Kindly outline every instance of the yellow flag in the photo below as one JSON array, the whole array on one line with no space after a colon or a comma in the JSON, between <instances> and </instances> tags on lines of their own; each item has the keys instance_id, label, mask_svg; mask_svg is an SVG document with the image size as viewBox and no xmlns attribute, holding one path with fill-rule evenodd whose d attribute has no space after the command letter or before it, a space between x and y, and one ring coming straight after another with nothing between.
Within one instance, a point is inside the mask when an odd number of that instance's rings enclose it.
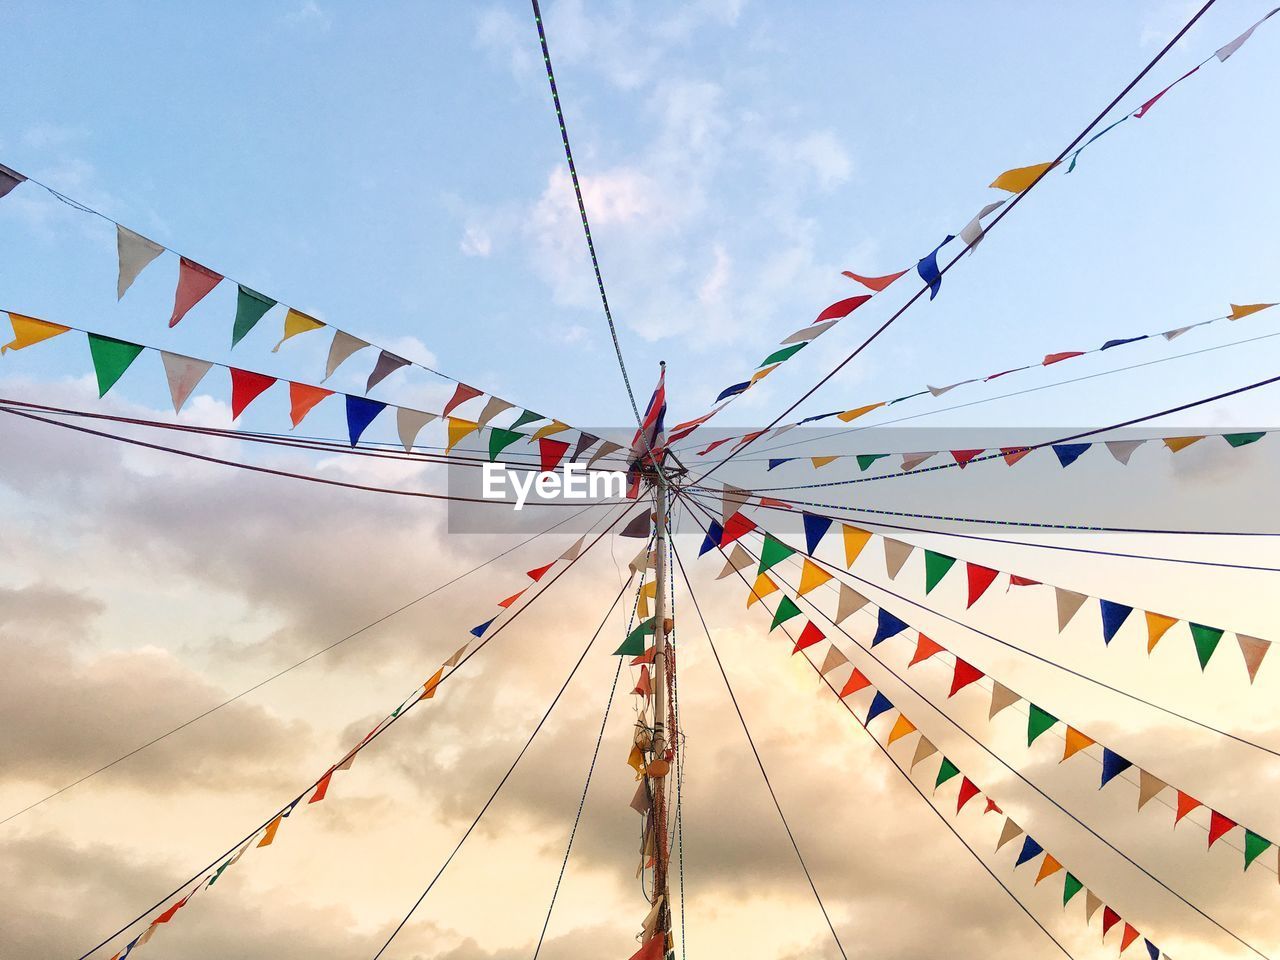
<instances>
[{"instance_id":1,"label":"yellow flag","mask_svg":"<svg viewBox=\"0 0 1280 960\"><path fill-rule=\"evenodd\" d=\"M827 465L837 459L837 456L820 456L810 458L815 469Z\"/></svg>"},{"instance_id":2,"label":"yellow flag","mask_svg":"<svg viewBox=\"0 0 1280 960\"><path fill-rule=\"evenodd\" d=\"M900 714L896 722L889 735L887 743L891 745L897 740L904 736L916 731L916 727L904 714Z\"/></svg>"},{"instance_id":3,"label":"yellow flag","mask_svg":"<svg viewBox=\"0 0 1280 960\"><path fill-rule=\"evenodd\" d=\"M424 684L424 692L420 695L419 700L425 700L433 698L443 675L443 666L428 680Z\"/></svg>"},{"instance_id":4,"label":"yellow flag","mask_svg":"<svg viewBox=\"0 0 1280 960\"><path fill-rule=\"evenodd\" d=\"M851 568L853 564L868 542L872 534L868 532L846 524L842 524L844 545L846 560L846 567Z\"/></svg>"},{"instance_id":5,"label":"yellow flag","mask_svg":"<svg viewBox=\"0 0 1280 960\"><path fill-rule=\"evenodd\" d=\"M1230 304L1231 310L1228 320L1236 320L1276 305L1273 303L1262 303L1242 305L1233 304Z\"/></svg>"},{"instance_id":6,"label":"yellow flag","mask_svg":"<svg viewBox=\"0 0 1280 960\"><path fill-rule=\"evenodd\" d=\"M748 609L756 602L771 593L779 589L777 584L773 581L765 574L761 573L758 577L749 596L748 596L746 605Z\"/></svg>"},{"instance_id":7,"label":"yellow flag","mask_svg":"<svg viewBox=\"0 0 1280 960\"><path fill-rule=\"evenodd\" d=\"M656 596L657 580L652 580L645 583L641 589L641 593L650 598L655 598Z\"/></svg>"},{"instance_id":8,"label":"yellow flag","mask_svg":"<svg viewBox=\"0 0 1280 960\"><path fill-rule=\"evenodd\" d=\"M637 602L636 616L642 620L646 620L650 617L649 598L642 590L639 595Z\"/></svg>"},{"instance_id":9,"label":"yellow flag","mask_svg":"<svg viewBox=\"0 0 1280 960\"><path fill-rule=\"evenodd\" d=\"M446 453L450 452L459 441L479 429L479 424L473 421L452 417L448 417L448 441Z\"/></svg>"},{"instance_id":10,"label":"yellow flag","mask_svg":"<svg viewBox=\"0 0 1280 960\"><path fill-rule=\"evenodd\" d=\"M1044 173L1052 167L1054 163L1050 162L1007 170L995 179L990 186L1016 194L1024 191Z\"/></svg>"},{"instance_id":11,"label":"yellow flag","mask_svg":"<svg viewBox=\"0 0 1280 960\"><path fill-rule=\"evenodd\" d=\"M770 374L779 364L774 364L774 365L758 370L752 377L750 382L753 384Z\"/></svg>"},{"instance_id":12,"label":"yellow flag","mask_svg":"<svg viewBox=\"0 0 1280 960\"><path fill-rule=\"evenodd\" d=\"M0 354L11 350L18 350L43 341L68 331L69 327L9 312L9 316L14 332L14 339L7 344L0 346Z\"/></svg>"},{"instance_id":13,"label":"yellow flag","mask_svg":"<svg viewBox=\"0 0 1280 960\"><path fill-rule=\"evenodd\" d=\"M802 574L798 591L798 595L802 596L832 579L832 575L807 558L803 560Z\"/></svg>"},{"instance_id":14,"label":"yellow flag","mask_svg":"<svg viewBox=\"0 0 1280 960\"><path fill-rule=\"evenodd\" d=\"M273 347L272 352L277 352L282 344L287 340L297 335L324 327L326 324L290 307L284 321L284 331L281 340Z\"/></svg>"},{"instance_id":15,"label":"yellow flag","mask_svg":"<svg viewBox=\"0 0 1280 960\"><path fill-rule=\"evenodd\" d=\"M1148 611L1145 614L1148 630L1148 652L1150 653L1170 627L1179 621L1175 618Z\"/></svg>"},{"instance_id":16,"label":"yellow flag","mask_svg":"<svg viewBox=\"0 0 1280 960\"><path fill-rule=\"evenodd\" d=\"M1068 726L1065 737L1065 743L1062 761L1066 760L1081 750L1095 743L1093 739L1072 727Z\"/></svg>"},{"instance_id":17,"label":"yellow flag","mask_svg":"<svg viewBox=\"0 0 1280 960\"><path fill-rule=\"evenodd\" d=\"M1199 436L1189 436L1165 438L1164 443L1171 451L1178 452L1195 443L1200 440L1204 439L1203 435Z\"/></svg>"},{"instance_id":18,"label":"yellow flag","mask_svg":"<svg viewBox=\"0 0 1280 960\"><path fill-rule=\"evenodd\" d=\"M843 412L838 415L836 418L844 422L849 422L886 404L883 402L879 402Z\"/></svg>"},{"instance_id":19,"label":"yellow flag","mask_svg":"<svg viewBox=\"0 0 1280 960\"><path fill-rule=\"evenodd\" d=\"M553 422L542 427L531 437L531 442L547 437L571 428L567 425L557 420L553 420Z\"/></svg>"}]
</instances>

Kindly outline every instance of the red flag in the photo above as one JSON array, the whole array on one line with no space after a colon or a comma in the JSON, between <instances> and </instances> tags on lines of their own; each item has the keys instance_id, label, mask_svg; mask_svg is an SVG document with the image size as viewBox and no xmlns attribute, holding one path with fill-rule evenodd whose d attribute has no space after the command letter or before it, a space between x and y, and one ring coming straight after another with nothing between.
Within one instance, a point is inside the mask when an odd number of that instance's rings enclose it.
<instances>
[{"instance_id":1,"label":"red flag","mask_svg":"<svg viewBox=\"0 0 1280 960\"><path fill-rule=\"evenodd\" d=\"M1010 576L1010 586L1018 586L1041 585L1041 581L1036 581L1026 577L1012 574Z\"/></svg>"},{"instance_id":2,"label":"red flag","mask_svg":"<svg viewBox=\"0 0 1280 960\"><path fill-rule=\"evenodd\" d=\"M979 788L965 775L960 786L956 811L958 815L962 809L972 798L980 793Z\"/></svg>"},{"instance_id":3,"label":"red flag","mask_svg":"<svg viewBox=\"0 0 1280 960\"><path fill-rule=\"evenodd\" d=\"M832 319L844 318L860 306L871 299L870 295L861 295L839 301L830 305L820 313L813 323L817 323Z\"/></svg>"},{"instance_id":4,"label":"red flag","mask_svg":"<svg viewBox=\"0 0 1280 960\"><path fill-rule=\"evenodd\" d=\"M944 647L932 640L920 632L916 650L909 664L909 667L921 662L938 653L944 651Z\"/></svg>"},{"instance_id":5,"label":"red flag","mask_svg":"<svg viewBox=\"0 0 1280 960\"><path fill-rule=\"evenodd\" d=\"M870 686L870 682L856 667L839 695L842 699Z\"/></svg>"},{"instance_id":6,"label":"red flag","mask_svg":"<svg viewBox=\"0 0 1280 960\"><path fill-rule=\"evenodd\" d=\"M647 666L642 665L639 681L631 693L634 695L639 695L647 697L652 695L652 689L649 671Z\"/></svg>"},{"instance_id":7,"label":"red flag","mask_svg":"<svg viewBox=\"0 0 1280 960\"><path fill-rule=\"evenodd\" d=\"M505 609L509 607L526 591L522 590L499 602L499 606Z\"/></svg>"},{"instance_id":8,"label":"red flag","mask_svg":"<svg viewBox=\"0 0 1280 960\"><path fill-rule=\"evenodd\" d=\"M1104 906L1102 925L1102 935L1104 940L1109 930L1122 918L1109 906Z\"/></svg>"},{"instance_id":9,"label":"red flag","mask_svg":"<svg viewBox=\"0 0 1280 960\"><path fill-rule=\"evenodd\" d=\"M233 420L237 419L247 406L263 392L276 382L276 378L232 367L230 371L232 386L232 408Z\"/></svg>"},{"instance_id":10,"label":"red flag","mask_svg":"<svg viewBox=\"0 0 1280 960\"><path fill-rule=\"evenodd\" d=\"M1140 933L1130 924L1126 922L1124 928L1120 951L1121 954L1134 942Z\"/></svg>"},{"instance_id":11,"label":"red flag","mask_svg":"<svg viewBox=\"0 0 1280 960\"><path fill-rule=\"evenodd\" d=\"M665 934L660 934L655 936L641 947L629 960L663 960L664 954L664 948Z\"/></svg>"},{"instance_id":12,"label":"red flag","mask_svg":"<svg viewBox=\"0 0 1280 960\"><path fill-rule=\"evenodd\" d=\"M181 256L179 277L176 290L174 307L169 323L171 328L177 325L191 308L208 294L224 277L184 257Z\"/></svg>"},{"instance_id":13,"label":"red flag","mask_svg":"<svg viewBox=\"0 0 1280 960\"><path fill-rule=\"evenodd\" d=\"M171 921L177 911L185 905L190 895L188 895L175 903L152 921L152 926Z\"/></svg>"},{"instance_id":14,"label":"red flag","mask_svg":"<svg viewBox=\"0 0 1280 960\"><path fill-rule=\"evenodd\" d=\"M825 636L817 626L811 622L808 622L796 642L793 650L793 654L813 645L825 639Z\"/></svg>"},{"instance_id":15,"label":"red flag","mask_svg":"<svg viewBox=\"0 0 1280 960\"><path fill-rule=\"evenodd\" d=\"M968 595L967 608L971 608L974 604L986 591L998 574L997 570L969 562L967 562Z\"/></svg>"},{"instance_id":16,"label":"red flag","mask_svg":"<svg viewBox=\"0 0 1280 960\"><path fill-rule=\"evenodd\" d=\"M1215 842L1225 834L1239 824L1215 810L1211 812L1211 817L1208 835L1208 847L1212 847Z\"/></svg>"},{"instance_id":17,"label":"red flag","mask_svg":"<svg viewBox=\"0 0 1280 960\"><path fill-rule=\"evenodd\" d=\"M1136 118L1142 118L1154 105L1158 101L1174 86L1193 74L1200 68L1197 66L1185 74L1163 89L1158 93L1143 104L1133 115Z\"/></svg>"},{"instance_id":18,"label":"red flag","mask_svg":"<svg viewBox=\"0 0 1280 960\"><path fill-rule=\"evenodd\" d=\"M539 581L544 574L553 566L556 561L552 561L552 562L527 572L527 574L533 581Z\"/></svg>"},{"instance_id":19,"label":"red flag","mask_svg":"<svg viewBox=\"0 0 1280 960\"><path fill-rule=\"evenodd\" d=\"M904 275L908 271L905 270L879 277L865 277L849 271L843 271L841 274L877 292L882 291L897 279Z\"/></svg>"},{"instance_id":20,"label":"red flag","mask_svg":"<svg viewBox=\"0 0 1280 960\"><path fill-rule=\"evenodd\" d=\"M741 513L732 516L724 526L719 546L724 548L756 528L756 524Z\"/></svg>"},{"instance_id":21,"label":"red flag","mask_svg":"<svg viewBox=\"0 0 1280 960\"><path fill-rule=\"evenodd\" d=\"M568 450L569 443L544 437L539 439L539 447L542 471L547 472L555 469Z\"/></svg>"},{"instance_id":22,"label":"red flag","mask_svg":"<svg viewBox=\"0 0 1280 960\"><path fill-rule=\"evenodd\" d=\"M335 768L331 767L321 779L318 783L314 792L308 802L315 803L323 800L327 793Z\"/></svg>"},{"instance_id":23,"label":"red flag","mask_svg":"<svg viewBox=\"0 0 1280 960\"><path fill-rule=\"evenodd\" d=\"M790 510L794 509L793 506L785 502L762 496L760 498L760 505L763 507L776 507Z\"/></svg>"},{"instance_id":24,"label":"red flag","mask_svg":"<svg viewBox=\"0 0 1280 960\"><path fill-rule=\"evenodd\" d=\"M1046 355L1042 363L1043 367L1069 359L1083 355L1083 351L1074 351L1072 352L1063 352Z\"/></svg>"},{"instance_id":25,"label":"red flag","mask_svg":"<svg viewBox=\"0 0 1280 960\"><path fill-rule=\"evenodd\" d=\"M982 448L977 449L952 450L950 452L957 465L962 469L972 460L979 455L984 452Z\"/></svg>"},{"instance_id":26,"label":"red flag","mask_svg":"<svg viewBox=\"0 0 1280 960\"><path fill-rule=\"evenodd\" d=\"M957 656L955 663L954 675L949 697L952 697L960 690L986 675Z\"/></svg>"},{"instance_id":27,"label":"red flag","mask_svg":"<svg viewBox=\"0 0 1280 960\"><path fill-rule=\"evenodd\" d=\"M986 802L986 806L984 810L984 815L991 812L995 812L999 814L1003 813L1002 809L999 806L993 799L988 798Z\"/></svg>"},{"instance_id":28,"label":"red flag","mask_svg":"<svg viewBox=\"0 0 1280 960\"><path fill-rule=\"evenodd\" d=\"M459 382L452 397L444 407L442 413L442 417L448 417L454 408L469 400L478 396L482 395L483 391L478 390Z\"/></svg>"},{"instance_id":29,"label":"red flag","mask_svg":"<svg viewBox=\"0 0 1280 960\"><path fill-rule=\"evenodd\" d=\"M333 391L323 388L294 382L290 382L289 386L291 410L290 415L294 427L298 426L314 406L326 397L332 395Z\"/></svg>"}]
</instances>

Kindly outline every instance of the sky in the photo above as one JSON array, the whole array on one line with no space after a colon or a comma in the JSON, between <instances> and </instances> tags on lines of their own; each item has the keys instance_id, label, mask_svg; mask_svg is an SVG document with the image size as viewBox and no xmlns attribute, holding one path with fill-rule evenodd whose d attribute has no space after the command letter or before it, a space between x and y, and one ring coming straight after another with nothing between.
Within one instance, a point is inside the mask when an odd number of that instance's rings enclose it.
<instances>
[{"instance_id":1,"label":"sky","mask_svg":"<svg viewBox=\"0 0 1280 960\"><path fill-rule=\"evenodd\" d=\"M288 1L216 5L9 3L0 14L0 54L13 84L0 125L0 161L268 295L466 382L579 426L625 428L631 417L579 225L529 9L518 3L348 5ZM1192 3L773 5L741 0L648 4L562 0L544 4L545 24L618 336L641 405L665 359L672 422L694 416L828 303L861 292L840 271L879 275L908 267L1000 193L985 187L1003 169L1052 159L1194 12ZM228 470L3 417L0 427L0 664L0 818L518 543L513 535L450 535L444 507ZM851 407L1225 314L1228 304L1276 300L1277 196L1267 186L1280 38L1272 21L1226 64L1211 62L1151 111L1090 147L1073 173L1048 176L943 283L806 402L797 415ZM316 777L572 537L552 533L1 828L0 957L73 957L146 906ZM145 949L172 957L371 957L483 803L598 624L636 546L609 536L431 702L389 733L272 847L247 859ZM861 955L1056 956L1057 952L789 653L711 556L696 562L697 517L685 512L676 538L762 756L844 943ZM955 575L924 599L918 556L894 585L875 556L854 571L963 622L908 606L928 635L1121 744L1135 761L1276 838L1280 759L1132 702L983 638L965 623L1192 717L1280 750L1274 663L1250 687L1229 640L1202 676L1183 650L1148 653L1136 623L1104 649L1093 618L1057 634L1048 593L1012 593L969 611ZM1005 715L988 724L982 696L947 701L948 671L926 664L908 677L995 752L988 753L861 654L939 746L1172 956L1239 957L1243 949L1017 777L1013 767L1159 878L1266 952L1280 951L1274 852L1241 876L1238 851L1205 850L1203 829L1104 790ZM838 956L761 782L683 588L677 591L686 758L687 946L700 956ZM496 960L532 955L614 673L615 615L517 774L388 956ZM225 283L170 331L175 257L158 259L117 304L114 227L24 184L0 202L0 307L285 377L319 381L329 339L312 333L273 351L278 311L230 352L234 291ZM1270 311L892 408L920 418L865 444L931 449L918 428L961 428L974 446L1117 423L1273 376L1280 349ZM835 488L823 502L1063 518L1186 528L1267 530L1276 458L1266 440L1249 448L1142 449L1130 464L984 466L903 483ZM627 696L611 712L577 842L549 930L547 957L629 956L645 904L636 882ZM1280 634L1272 574L965 542L965 558L1265 638ZM68 336L0 359L0 397L173 420L160 363L147 355L100 401L82 337ZM727 409L722 427L763 426L830 370L917 288L896 285ZM289 452L200 437L186 449L359 483L441 491L440 468ZM968 810L956 827L1076 957L1096 954L1098 934L993 849L999 823ZM1125 101L1133 108L1266 13L1264 6L1222 0ZM1274 566L1266 538L1091 534L1096 548ZM1264 388L1144 425L1147 435L1274 426L1278 392ZM409 369L379 387L383 400L439 408L453 384ZM220 428L230 424L225 375L210 374L179 419ZM241 418L249 429L285 430L288 402L277 388ZM1145 367L1001 400L1000 395L1140 363ZM321 405L307 429L341 437L340 414ZM332 382L358 390L369 367L351 360ZM809 482L807 465L766 474L777 485ZM901 674L911 650L900 640L882 659ZM955 540L921 532L912 542L958 552ZM527 536L560 516L511 518Z\"/></svg>"}]
</instances>

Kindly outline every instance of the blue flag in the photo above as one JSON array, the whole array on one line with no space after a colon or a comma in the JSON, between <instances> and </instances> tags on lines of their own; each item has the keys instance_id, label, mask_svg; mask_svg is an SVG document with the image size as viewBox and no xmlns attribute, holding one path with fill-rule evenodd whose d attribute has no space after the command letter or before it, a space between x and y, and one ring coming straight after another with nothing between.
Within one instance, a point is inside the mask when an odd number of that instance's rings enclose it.
<instances>
[{"instance_id":1,"label":"blue flag","mask_svg":"<svg viewBox=\"0 0 1280 960\"><path fill-rule=\"evenodd\" d=\"M878 616L878 621L876 633L872 640L872 647L906 629L909 625L881 607Z\"/></svg>"},{"instance_id":2,"label":"blue flag","mask_svg":"<svg viewBox=\"0 0 1280 960\"><path fill-rule=\"evenodd\" d=\"M829 517L804 512L802 515L806 539L807 551L810 555L814 554L822 539L829 529L833 520Z\"/></svg>"},{"instance_id":3,"label":"blue flag","mask_svg":"<svg viewBox=\"0 0 1280 960\"><path fill-rule=\"evenodd\" d=\"M362 397L346 395L346 410L351 447L355 447L364 431L369 425L387 405L383 402Z\"/></svg>"},{"instance_id":4,"label":"blue flag","mask_svg":"<svg viewBox=\"0 0 1280 960\"><path fill-rule=\"evenodd\" d=\"M1101 598L1100 603L1104 642L1109 644L1132 611L1133 607L1106 600Z\"/></svg>"},{"instance_id":5,"label":"blue flag","mask_svg":"<svg viewBox=\"0 0 1280 960\"><path fill-rule=\"evenodd\" d=\"M937 261L937 256L942 247L955 238L948 234L942 243L918 262L917 269L920 276L929 286L931 300L939 293L941 284L941 274Z\"/></svg>"},{"instance_id":6,"label":"blue flag","mask_svg":"<svg viewBox=\"0 0 1280 960\"><path fill-rule=\"evenodd\" d=\"M1132 766L1132 763L1118 754L1104 747L1100 788L1105 787L1108 782Z\"/></svg>"}]
</instances>

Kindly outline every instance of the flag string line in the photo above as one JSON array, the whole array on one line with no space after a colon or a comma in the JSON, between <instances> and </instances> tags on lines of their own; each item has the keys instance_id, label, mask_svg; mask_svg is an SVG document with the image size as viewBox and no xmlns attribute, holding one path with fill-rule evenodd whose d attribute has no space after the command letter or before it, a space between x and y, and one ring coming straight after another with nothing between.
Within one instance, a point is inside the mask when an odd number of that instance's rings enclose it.
<instances>
[{"instance_id":1,"label":"flag string line","mask_svg":"<svg viewBox=\"0 0 1280 960\"><path fill-rule=\"evenodd\" d=\"M848 956L804 858L769 777L715 645L678 551L673 549L672 553L680 569L692 602L735 712L739 720L763 780L802 870L839 951L846 960Z\"/></svg>"},{"instance_id":2,"label":"flag string line","mask_svg":"<svg viewBox=\"0 0 1280 960\"><path fill-rule=\"evenodd\" d=\"M1076 147L1165 56L1172 48L1213 5L1217 0L1208 0L1204 4L1121 91L1059 154L1025 189L1006 202L983 232L984 237L997 227L1045 177L1059 163ZM824 385L871 344L930 289L930 284L926 282L898 309L837 365L777 416L765 429L772 429ZM753 441L749 439L725 459L698 477L699 483L730 460L736 452L748 448ZM966 254L967 247L939 269L939 281Z\"/></svg>"},{"instance_id":3,"label":"flag string line","mask_svg":"<svg viewBox=\"0 0 1280 960\"><path fill-rule=\"evenodd\" d=\"M400 933L458 853L515 771L521 760L532 745L584 661L634 577L634 571L614 598L596 630L591 636L572 668L508 769L438 870L409 910L374 955L373 960L380 958L396 937ZM617 674L610 692L610 703L616 688ZM618 674L621 670L621 660L619 660Z\"/></svg>"},{"instance_id":4,"label":"flag string line","mask_svg":"<svg viewBox=\"0 0 1280 960\"><path fill-rule=\"evenodd\" d=\"M559 521L433 588L429 591L366 624L269 676L245 688L207 709L43 797L12 813L0 820L1 826L115 766L293 671L348 641L365 633L495 562L549 534L557 528L573 520L596 506L592 505Z\"/></svg>"},{"instance_id":5,"label":"flag string line","mask_svg":"<svg viewBox=\"0 0 1280 960\"><path fill-rule=\"evenodd\" d=\"M837 696L838 702L843 705L869 738L890 761L906 781L976 861L1022 911L1059 950L1070 960L1074 960L1073 956L1066 948L1013 892L955 827L929 799L883 744L873 736L848 703ZM691 599L713 652L714 647L710 631L703 616L686 569L677 553L676 558ZM819 670L819 677L835 692L829 680ZM805 659L817 672L818 668L806 655ZM794 642L785 625L780 628Z\"/></svg>"},{"instance_id":6,"label":"flag string line","mask_svg":"<svg viewBox=\"0 0 1280 960\"><path fill-rule=\"evenodd\" d=\"M893 677L952 727L960 732L993 759L1082 828L1172 895L1223 932L1264 960L1272 960L1269 956L1214 918L1117 847L1042 789L983 742L926 697L907 680L863 646L807 599L805 604L872 659L879 669ZM745 584L746 579L741 572L734 570ZM784 625L784 633L794 642Z\"/></svg>"},{"instance_id":7,"label":"flag string line","mask_svg":"<svg viewBox=\"0 0 1280 960\"><path fill-rule=\"evenodd\" d=\"M1188 814L1183 818L1194 825L1207 833L1209 828L1207 825L1201 823ZM1245 849L1232 842L1230 838L1225 837L1219 841L1243 854ZM1123 780L1138 788L1139 783L1130 778L1126 773L1117 774L1118 778ZM874 619L875 615L862 606L856 613L867 618ZM1155 797L1156 801L1176 812L1176 807L1162 797ZM804 556L821 566L831 569L836 569L820 561L815 557L805 554ZM837 589L837 584L841 581L835 580L826 582L823 586L829 590ZM937 665L945 669L950 669L937 658L931 656L928 661L931 667L936 659ZM1013 692L1018 694L1019 698L1030 703L1031 701L1007 684L1000 684ZM942 651L949 655L955 660L959 659L953 650L944 647ZM1102 763L1096 757L1086 751L1080 751L1083 755L1087 756L1096 763ZM1278 872L1276 868L1264 863L1262 868L1274 873ZM991 690L991 686L981 681L976 681L976 684L989 691ZM1011 708L1026 717L1027 711L1020 708L1016 705ZM1065 737L1055 730L1050 733L1056 738L1065 741ZM873 657L878 657L874 649L868 650L864 645L862 649ZM990 674L984 672L984 678L995 682L999 682ZM1049 664L1059 669L1064 669L1058 664L1049 660ZM907 624L908 628L913 629L920 633L919 628L911 624ZM877 585L864 581L859 580L864 584L875 587ZM1067 724L1075 729L1080 730L1080 727L1075 724ZM827 614L823 613L822 616L827 620L833 622ZM881 606L873 601L867 601L878 607ZM816 605L810 602L810 606L816 609ZM1094 739L1094 744L1103 745ZM1019 648L1014 648L1022 652L1027 652ZM1060 719L1065 725L1068 721ZM798 559L794 556L787 559ZM782 584L786 586L791 587L791 584ZM836 628L841 629L838 623ZM1259 749L1268 749L1263 747Z\"/></svg>"},{"instance_id":8,"label":"flag string line","mask_svg":"<svg viewBox=\"0 0 1280 960\"><path fill-rule=\"evenodd\" d=\"M1213 567L1218 568L1280 573L1280 567L1253 565L1105 550L1023 540L1013 540L955 531L941 530L889 523L885 521L858 518L858 523L879 529L900 530L929 535L965 539L1011 546L1076 553L1087 555ZM848 512L867 512L869 508L859 508L798 501L780 501ZM762 503L752 506L777 512L785 511L792 516L791 508ZM705 491L694 493L686 491L684 495L695 497L701 500L713 499L713 495ZM831 517L843 521L845 517Z\"/></svg>"},{"instance_id":9,"label":"flag string line","mask_svg":"<svg viewBox=\"0 0 1280 960\"><path fill-rule=\"evenodd\" d=\"M678 854L678 881L680 900L680 943L682 960L687 956L686 908L682 789L685 772L687 738L681 725L679 705L678 683L672 683L670 687L672 706L673 731L679 739L675 757L675 789L676 799L675 808L676 842ZM675 637L675 625L677 621L675 579L675 564L667 563L669 604L674 629L668 635L669 644ZM675 535L679 533L679 522L685 511L681 501L673 496L672 503L676 516L670 523L671 533L668 539L669 545L675 543ZM678 641L674 646L673 653L679 656ZM674 548L669 550L674 557Z\"/></svg>"},{"instance_id":10,"label":"flag string line","mask_svg":"<svg viewBox=\"0 0 1280 960\"><path fill-rule=\"evenodd\" d=\"M1106 690L1190 724L1279 758L1280 751L1184 714L1129 692L994 635L886 587L831 564L815 556L809 556L812 561L840 578L854 581L964 629L1011 650ZM705 515L710 516L704 505L698 504Z\"/></svg>"},{"instance_id":11,"label":"flag string line","mask_svg":"<svg viewBox=\"0 0 1280 960\"><path fill-rule=\"evenodd\" d=\"M190 885L201 882L203 876L217 865L219 861L235 852L241 844L250 840L279 814L296 804L323 779L323 775L301 791L290 801L218 856L134 918L81 955L76 960L86 960L118 936L146 918L148 914L157 909ZM625 516L625 511L620 511L620 516L584 547L579 556L571 560L529 599L515 610L511 617L486 634L474 648L459 660L455 668L440 678L437 688L452 677L471 659L514 622L618 525ZM373 742L422 702L420 698L410 702L408 706L377 728L373 734L352 753L360 752Z\"/></svg>"}]
</instances>

